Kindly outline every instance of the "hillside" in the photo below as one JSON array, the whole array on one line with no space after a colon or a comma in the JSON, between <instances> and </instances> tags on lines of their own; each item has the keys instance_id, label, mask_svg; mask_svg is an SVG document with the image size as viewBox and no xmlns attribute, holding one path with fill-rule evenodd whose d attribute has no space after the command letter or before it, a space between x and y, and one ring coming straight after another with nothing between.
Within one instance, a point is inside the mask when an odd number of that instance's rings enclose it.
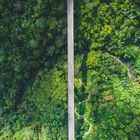
<instances>
[{"instance_id":1,"label":"hillside","mask_svg":"<svg viewBox=\"0 0 140 140\"><path fill-rule=\"evenodd\" d=\"M61 0L57 1L53 0L33 0L29 1L23 0L18 1L0 0L0 97L0 140L67 140L67 48L67 33L66 0ZM75 124L76 140L139 140L140 138L140 73L140 12L140 4L139 0L89 0L75 1L75 78Z\"/></svg>"}]
</instances>

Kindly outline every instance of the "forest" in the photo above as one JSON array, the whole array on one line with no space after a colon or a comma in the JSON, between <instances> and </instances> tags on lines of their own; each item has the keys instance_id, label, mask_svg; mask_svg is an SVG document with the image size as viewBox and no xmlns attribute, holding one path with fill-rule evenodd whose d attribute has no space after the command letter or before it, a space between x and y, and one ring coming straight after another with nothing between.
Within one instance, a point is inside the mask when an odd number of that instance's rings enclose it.
<instances>
[{"instance_id":1,"label":"forest","mask_svg":"<svg viewBox=\"0 0 140 140\"><path fill-rule=\"evenodd\" d=\"M0 0L0 98L0 140L68 140L68 126L67 83L67 28L67 5L66 0ZM74 5L74 28L75 80L75 140L140 140L140 0L75 0Z\"/></svg>"}]
</instances>

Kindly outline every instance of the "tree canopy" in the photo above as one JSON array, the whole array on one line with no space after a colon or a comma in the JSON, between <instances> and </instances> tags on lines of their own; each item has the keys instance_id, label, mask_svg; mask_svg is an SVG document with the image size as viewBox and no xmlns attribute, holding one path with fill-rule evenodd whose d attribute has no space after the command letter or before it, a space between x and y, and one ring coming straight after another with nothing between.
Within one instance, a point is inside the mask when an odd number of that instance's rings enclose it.
<instances>
[{"instance_id":1,"label":"tree canopy","mask_svg":"<svg viewBox=\"0 0 140 140\"><path fill-rule=\"evenodd\" d=\"M32 0L28 1L24 0L0 0L0 97L0 140L21 140L25 139L34 140L67 140L67 50L67 27L66 0L61 0L57 1L53 0ZM140 21L140 4L139 0L85 0L75 1L75 66L75 122L76 140L114 140L118 139L127 140L139 140L140 136L140 71L140 31L139 27Z\"/></svg>"}]
</instances>

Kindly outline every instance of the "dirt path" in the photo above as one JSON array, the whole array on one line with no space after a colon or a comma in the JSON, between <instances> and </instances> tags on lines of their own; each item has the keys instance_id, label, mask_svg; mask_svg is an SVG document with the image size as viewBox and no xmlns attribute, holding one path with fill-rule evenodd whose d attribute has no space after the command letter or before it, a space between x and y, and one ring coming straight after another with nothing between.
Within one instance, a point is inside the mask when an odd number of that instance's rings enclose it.
<instances>
[{"instance_id":1,"label":"dirt path","mask_svg":"<svg viewBox=\"0 0 140 140\"><path fill-rule=\"evenodd\" d=\"M89 119L91 118L89 118L84 115L79 114L77 110L77 108L81 105L85 103L88 103L86 102L90 99L91 95L90 93L87 98L84 100L78 103L75 107L75 113L78 119L83 118L84 120L88 125L89 126L88 131L85 132L83 136L83 140L84 139L89 135L90 135L93 130L93 126L94 128L93 123L91 123ZM79 80L75 79L75 80L80 82L80 84L84 86L86 89L87 87L81 82L83 81Z\"/></svg>"},{"instance_id":2,"label":"dirt path","mask_svg":"<svg viewBox=\"0 0 140 140\"><path fill-rule=\"evenodd\" d=\"M125 67L125 68L127 71L128 78L133 81L136 82L136 78L137 78L136 74L132 66L128 63L126 63L116 56L113 55L107 52L104 53L107 54L111 56L113 58L124 67Z\"/></svg>"}]
</instances>

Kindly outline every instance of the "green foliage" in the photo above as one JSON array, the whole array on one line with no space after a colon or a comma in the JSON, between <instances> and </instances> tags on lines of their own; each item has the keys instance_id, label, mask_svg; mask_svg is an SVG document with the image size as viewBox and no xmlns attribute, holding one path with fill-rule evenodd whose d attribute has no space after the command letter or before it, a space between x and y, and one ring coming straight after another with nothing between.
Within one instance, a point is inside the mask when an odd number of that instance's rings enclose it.
<instances>
[{"instance_id":1,"label":"green foliage","mask_svg":"<svg viewBox=\"0 0 140 140\"><path fill-rule=\"evenodd\" d=\"M84 2L81 2L80 13L80 17L81 23L79 23L79 28L75 31L82 33L79 38L75 36L77 40L82 43L80 45L76 44L76 51L81 48L84 56L77 63L81 64L80 68L82 72L77 73L76 78L75 84L77 88L76 92L76 102L81 103L78 110L78 113L84 115L86 119L84 117L76 118L76 139L81 140L81 139L94 140L101 139L105 140L122 139L139 139L140 136L139 129L140 100L139 95L140 90L139 77L139 50L139 20L139 9L138 2L134 2L129 0L119 1L103 1L97 2L85 0ZM81 42L82 39L85 43ZM77 14L79 9L77 8Z\"/></svg>"},{"instance_id":2,"label":"green foliage","mask_svg":"<svg viewBox=\"0 0 140 140\"><path fill-rule=\"evenodd\" d=\"M40 137L41 140L44 139L66 139L62 132L65 132L67 130L67 126L66 122L67 118L66 113L66 93L65 89L66 87L66 82L63 77L63 81L59 76L64 75L62 71L55 68L54 64L61 65L59 61L58 62L59 55L63 56L66 49L64 47L66 43L66 13L65 15L66 8L65 1L61 0L57 2L54 0L48 0L44 1L40 0L34 1L35 0L28 1L24 0L20 1L5 1L1 0L0 3L0 70L0 94L1 98L0 103L0 130L8 129L3 134L2 132L0 139L11 139L12 134L14 139L37 139ZM38 136L39 134L42 135L39 126L44 127L45 131L43 135L45 135L47 128L50 131L44 137L46 138L41 138L42 136ZM28 138L25 138L24 133L28 127L28 126L33 124L34 127L28 130L30 133ZM53 89L57 87L59 82L64 84L57 88L55 92L51 95ZM43 76L46 81L52 83L52 88L46 89L50 87L49 83L43 83ZM44 88L38 97L38 92L40 92L41 88ZM56 83L55 78L56 78L58 73L58 81ZM58 96L57 92L58 88L60 94ZM50 106L46 107L45 105L49 104L50 102ZM40 87L35 84L40 83ZM40 77L38 76L38 73L41 73ZM39 87L36 90L35 86ZM54 99L51 102L50 98ZM53 76L55 77L49 77L49 75ZM45 74L48 77L44 77ZM42 76L42 82L40 78ZM65 124L65 127L61 127ZM46 108L50 108L49 110Z\"/></svg>"},{"instance_id":3,"label":"green foliage","mask_svg":"<svg viewBox=\"0 0 140 140\"><path fill-rule=\"evenodd\" d=\"M63 140L67 139L67 80L66 25L66 1L62 0L58 1L54 0L8 1L0 0L0 90L0 139L5 140L21 140L25 139L32 140ZM82 1L75 1L75 101L76 113L75 111L76 140L114 140L118 139L127 140L138 140L140 136L139 130L140 130L140 69L140 46L139 48L140 38L139 21L140 15L139 0L86 0Z\"/></svg>"}]
</instances>

